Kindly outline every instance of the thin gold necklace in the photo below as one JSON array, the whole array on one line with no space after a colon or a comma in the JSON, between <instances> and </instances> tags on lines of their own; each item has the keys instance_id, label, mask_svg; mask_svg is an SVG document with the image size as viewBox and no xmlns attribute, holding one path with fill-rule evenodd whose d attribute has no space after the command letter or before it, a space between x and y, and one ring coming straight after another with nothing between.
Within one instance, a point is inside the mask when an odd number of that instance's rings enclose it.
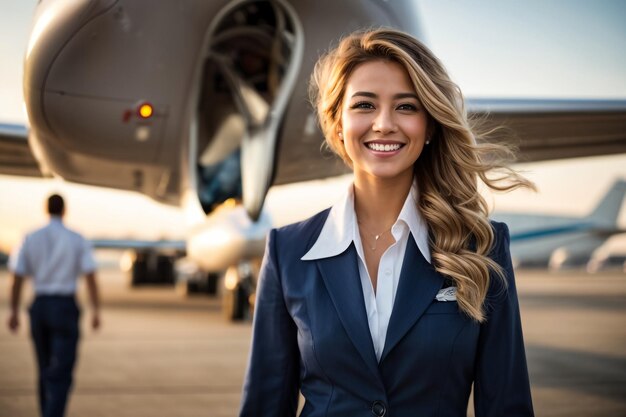
<instances>
[{"instance_id":1,"label":"thin gold necklace","mask_svg":"<svg viewBox=\"0 0 626 417\"><path fill-rule=\"evenodd\" d=\"M363 224L359 221L356 222L361 226L361 227L363 231L370 235L374 238L374 245L372 246L367 245L372 251L376 250L377 246L377 243L380 237L392 229L390 227L384 231L379 234L374 234L367 230Z\"/></svg>"}]
</instances>

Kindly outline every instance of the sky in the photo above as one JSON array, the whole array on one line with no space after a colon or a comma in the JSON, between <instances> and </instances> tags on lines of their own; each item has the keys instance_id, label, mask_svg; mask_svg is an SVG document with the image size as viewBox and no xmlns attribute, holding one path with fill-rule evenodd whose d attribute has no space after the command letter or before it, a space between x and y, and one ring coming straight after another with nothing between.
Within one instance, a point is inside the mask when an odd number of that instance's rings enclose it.
<instances>
[{"instance_id":1,"label":"sky","mask_svg":"<svg viewBox=\"0 0 626 417\"><path fill-rule=\"evenodd\" d=\"M626 13L626 1L537 0L517 1L511 0L485 1L417 0L425 41L443 62L452 77L467 97L617 98L626 99L626 27L622 20ZM23 233L45 222L42 205L45 197L51 191L63 192L68 201L68 223L84 231L88 236L181 238L187 223L181 210L154 202L139 194L71 184L58 180L32 180L0 175L0 249L10 247ZM537 212L581 216L590 211L615 178L626 178L626 155L518 165L541 191L536 194L524 191L488 197L498 210ZM26 123L21 94L22 63L36 0L0 0L0 123ZM283 209L286 218L293 218L299 208L291 206L288 214L285 199L322 190L328 195L338 195L350 180L344 177L336 181L318 181L302 186L274 187L268 199L268 205ZM620 225L626 225L626 210L622 210Z\"/></svg>"},{"instance_id":2,"label":"sky","mask_svg":"<svg viewBox=\"0 0 626 417\"><path fill-rule=\"evenodd\" d=\"M626 2L619 0L588 1L584 0L496 0L486 1L418 0L427 41L467 96L492 97L626 98L626 91Z\"/></svg>"}]
</instances>

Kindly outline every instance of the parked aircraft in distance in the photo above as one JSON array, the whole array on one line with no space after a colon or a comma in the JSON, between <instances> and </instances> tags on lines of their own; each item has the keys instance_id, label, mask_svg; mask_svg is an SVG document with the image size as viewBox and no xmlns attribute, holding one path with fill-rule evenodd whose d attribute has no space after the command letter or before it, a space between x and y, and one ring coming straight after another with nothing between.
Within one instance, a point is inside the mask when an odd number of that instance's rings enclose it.
<instances>
[{"instance_id":1,"label":"parked aircraft in distance","mask_svg":"<svg viewBox=\"0 0 626 417\"><path fill-rule=\"evenodd\" d=\"M264 236L272 223L262 217L262 208L270 186L330 177L347 172L340 161L320 154L321 135L307 99L307 82L317 55L342 36L362 27L387 26L398 28L421 38L418 9L415 1L316 0L314 4L307 0L234 0L162 2L156 8L151 0L77 0L38 2L24 67L24 95L31 129L13 125L0 128L0 173L16 175L57 175L69 181L140 192L162 202L185 206L193 213L204 213L197 227L191 228L186 241L187 255L207 272L229 270L228 291L234 295L237 312L247 301L247 261L261 256ZM490 123L508 125L515 133L521 160L531 161L626 152L626 100L499 100L479 99L466 102L470 113L489 116ZM146 270L138 264L134 271Z\"/></svg>"},{"instance_id":2,"label":"parked aircraft in distance","mask_svg":"<svg viewBox=\"0 0 626 417\"><path fill-rule=\"evenodd\" d=\"M507 223L509 227L511 236L511 253L516 266L529 267L545 267L549 266L556 269L565 267L586 265L595 250L614 234L626 232L619 229L617 222L626 190L626 180L617 180L611 187L593 210L586 217L572 217L511 213L494 213L493 219Z\"/></svg>"},{"instance_id":3,"label":"parked aircraft in distance","mask_svg":"<svg viewBox=\"0 0 626 417\"><path fill-rule=\"evenodd\" d=\"M605 270L616 270L626 272L626 253L623 249L619 251L614 252L610 250L607 250L603 247L594 252L586 267L587 272L594 273Z\"/></svg>"}]
</instances>

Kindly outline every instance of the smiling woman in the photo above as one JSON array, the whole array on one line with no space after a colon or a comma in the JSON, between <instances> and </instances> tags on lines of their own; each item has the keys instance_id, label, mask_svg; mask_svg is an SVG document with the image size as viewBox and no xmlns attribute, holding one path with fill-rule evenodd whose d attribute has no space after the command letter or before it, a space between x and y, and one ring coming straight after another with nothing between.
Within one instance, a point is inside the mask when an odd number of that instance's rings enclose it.
<instances>
[{"instance_id":1,"label":"smiling woman","mask_svg":"<svg viewBox=\"0 0 626 417\"><path fill-rule=\"evenodd\" d=\"M494 243L493 231L488 219L487 206L478 191L478 179L494 190L508 190L533 185L505 165L513 157L509 149L500 145L480 143L480 134L472 129L466 115L460 90L449 78L443 65L422 43L400 32L382 30L353 35L344 39L336 49L319 60L312 78L311 93L328 146L353 168L355 175L354 207L361 227L383 237L395 222L413 183L419 191L416 196L418 210L430 229L429 242L436 269L456 282L460 309L478 321L485 319L482 307L489 282L490 270L500 276L501 269L488 255ZM382 252L371 261L373 286L376 286L376 270ZM386 235L380 250L386 249L394 241L390 235ZM488 178L488 171L499 171L498 181ZM391 153L391 144L406 145ZM384 152L388 144L390 152Z\"/></svg>"},{"instance_id":2,"label":"smiling woman","mask_svg":"<svg viewBox=\"0 0 626 417\"><path fill-rule=\"evenodd\" d=\"M427 116L413 90L409 77L400 64L386 61L371 61L357 67L347 83L342 110L342 129L339 133L348 158L354 172L356 182L368 181L368 177L388 178L411 184L413 175L413 165L420 155L426 141L428 126Z\"/></svg>"},{"instance_id":3,"label":"smiling woman","mask_svg":"<svg viewBox=\"0 0 626 417\"><path fill-rule=\"evenodd\" d=\"M270 232L257 290L250 361L243 392L241 416L296 416L298 388L305 399L301 417L359 415L368 409L376 416L412 417L416 415L454 417L465 416L472 384L476 417L533 416L533 411L506 225L488 220L487 205L478 192L479 179L491 188L504 190L533 185L500 162L498 154L507 154L507 148L480 143L465 114L462 95L431 51L411 36L389 28L351 34L317 63L310 87L326 143L352 168L355 180L339 203L303 222ZM497 181L486 175L494 168L500 172Z\"/></svg>"}]
</instances>

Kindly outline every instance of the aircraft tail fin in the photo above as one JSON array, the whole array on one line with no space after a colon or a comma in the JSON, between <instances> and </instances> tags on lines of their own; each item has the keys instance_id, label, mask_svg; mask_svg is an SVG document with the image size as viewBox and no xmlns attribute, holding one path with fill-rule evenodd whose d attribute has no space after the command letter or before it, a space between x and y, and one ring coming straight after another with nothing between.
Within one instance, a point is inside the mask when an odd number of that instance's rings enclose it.
<instances>
[{"instance_id":1,"label":"aircraft tail fin","mask_svg":"<svg viewBox=\"0 0 626 417\"><path fill-rule=\"evenodd\" d=\"M626 180L621 179L614 182L612 186L607 192L588 217L597 220L601 221L604 223L616 224L623 202L626 191Z\"/></svg>"}]
</instances>

